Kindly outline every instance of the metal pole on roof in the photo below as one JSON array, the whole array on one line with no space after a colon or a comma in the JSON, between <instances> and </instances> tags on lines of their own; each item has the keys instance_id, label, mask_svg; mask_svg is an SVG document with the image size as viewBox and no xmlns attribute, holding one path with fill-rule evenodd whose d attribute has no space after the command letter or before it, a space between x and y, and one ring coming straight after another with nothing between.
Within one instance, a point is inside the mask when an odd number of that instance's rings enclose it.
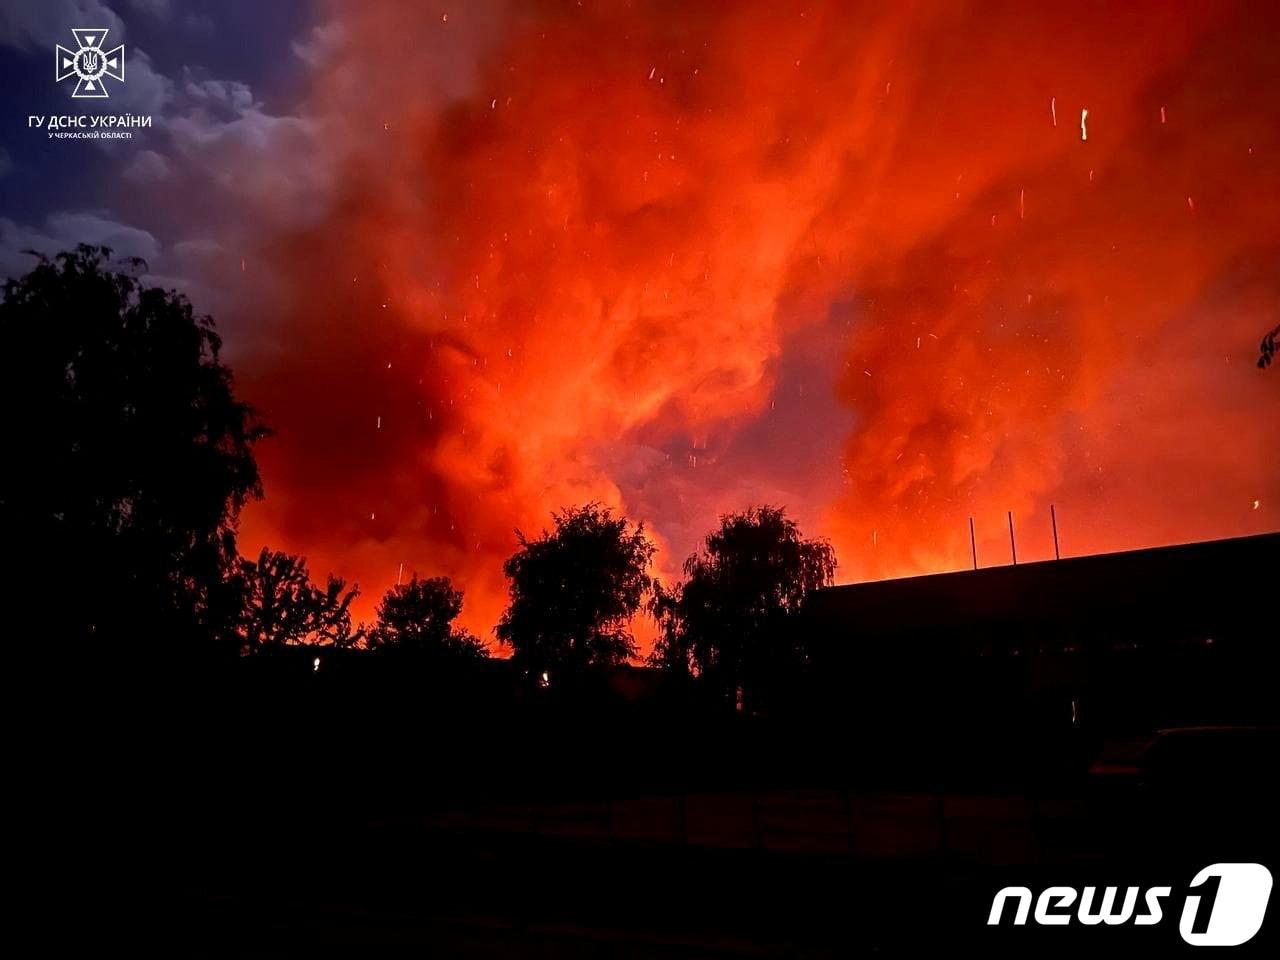
<instances>
[{"instance_id":1,"label":"metal pole on roof","mask_svg":"<svg viewBox=\"0 0 1280 960\"><path fill-rule=\"evenodd\" d=\"M1056 521L1056 511L1054 505L1051 504L1051 519L1053 532L1055 552L1055 560L1060 559L1058 532Z\"/></svg>"},{"instance_id":2,"label":"metal pole on roof","mask_svg":"<svg viewBox=\"0 0 1280 960\"><path fill-rule=\"evenodd\" d=\"M976 541L974 529L974 522L972 517L970 517L969 522L971 538L971 548L973 565L973 569L977 571L978 567L976 552Z\"/></svg>"},{"instance_id":3,"label":"metal pole on roof","mask_svg":"<svg viewBox=\"0 0 1280 960\"><path fill-rule=\"evenodd\" d=\"M1010 535L1012 560L1014 565L1017 565L1016 552L1016 545L1014 537L1014 529L1011 510L1008 514L1009 529Z\"/></svg>"}]
</instances>

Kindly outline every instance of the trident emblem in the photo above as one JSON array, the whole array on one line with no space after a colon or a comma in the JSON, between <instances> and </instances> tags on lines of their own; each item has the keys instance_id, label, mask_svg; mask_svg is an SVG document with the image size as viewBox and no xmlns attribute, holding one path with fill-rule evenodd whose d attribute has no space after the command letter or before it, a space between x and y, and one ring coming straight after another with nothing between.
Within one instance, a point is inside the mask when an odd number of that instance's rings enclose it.
<instances>
[{"instance_id":1,"label":"trident emblem","mask_svg":"<svg viewBox=\"0 0 1280 960\"><path fill-rule=\"evenodd\" d=\"M72 98L105 98L109 96L103 78L108 77L124 82L123 53L123 44L106 51L102 49L108 29L73 28L72 32L79 46L75 51L60 45L56 46L55 79L59 82L73 75L78 78Z\"/></svg>"}]
</instances>

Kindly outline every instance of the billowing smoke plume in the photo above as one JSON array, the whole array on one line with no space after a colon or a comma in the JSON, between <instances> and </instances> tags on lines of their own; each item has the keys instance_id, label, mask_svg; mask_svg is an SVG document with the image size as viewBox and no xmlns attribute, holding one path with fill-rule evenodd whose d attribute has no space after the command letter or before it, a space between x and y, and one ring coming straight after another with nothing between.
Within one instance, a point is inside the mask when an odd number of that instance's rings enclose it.
<instances>
[{"instance_id":1,"label":"billowing smoke plume","mask_svg":"<svg viewBox=\"0 0 1280 960\"><path fill-rule=\"evenodd\" d=\"M982 5L543 3L523 12L468 3L410 12L403 4L338 4L317 33L312 107L335 178L332 196L307 228L275 232L251 258L274 278L245 382L278 435L263 452L269 498L246 518L245 536L309 553L314 568L345 572L375 596L403 570L455 575L469 593L464 619L487 634L506 599L500 561L556 507L598 498L649 524L669 573L720 512L758 501L785 503L807 531L834 539L844 579L961 567L968 562L968 516L977 518L981 561L1007 562L1006 510L1019 524L1019 559L1051 556L1047 504L1057 503L1067 553L1274 529L1280 516L1276 379L1252 368L1256 342L1280 311L1280 77L1273 68L1279 16L1263 7Z\"/></svg>"}]
</instances>

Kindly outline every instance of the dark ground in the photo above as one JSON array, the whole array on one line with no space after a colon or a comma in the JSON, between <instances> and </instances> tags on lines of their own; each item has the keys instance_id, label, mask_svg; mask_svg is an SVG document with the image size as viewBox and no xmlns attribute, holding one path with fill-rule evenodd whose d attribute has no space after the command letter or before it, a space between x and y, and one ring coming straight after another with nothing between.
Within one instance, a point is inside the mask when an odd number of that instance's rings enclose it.
<instances>
[{"instance_id":1,"label":"dark ground","mask_svg":"<svg viewBox=\"0 0 1280 960\"><path fill-rule=\"evenodd\" d=\"M172 955L263 956L306 954L555 957L847 956L958 953L1157 955L1185 949L1176 927L1187 882L1206 864L1238 860L1278 864L1272 756L1201 787L1144 784L1124 769L1112 776L1089 775L1088 760L1102 748L1125 759L1122 744L1028 743L1031 732L997 741L959 725L929 733L658 715L637 710L468 706L394 694L279 698L254 687L220 685L163 697L138 692L80 697L75 714L47 713L37 774L21 787L36 811L18 822L15 847L31 854L31 909L51 949L78 943ZM1174 886L1163 923L1154 927L987 927L992 895L1004 885ZM1269 921L1247 950L1273 953L1277 939Z\"/></svg>"}]
</instances>

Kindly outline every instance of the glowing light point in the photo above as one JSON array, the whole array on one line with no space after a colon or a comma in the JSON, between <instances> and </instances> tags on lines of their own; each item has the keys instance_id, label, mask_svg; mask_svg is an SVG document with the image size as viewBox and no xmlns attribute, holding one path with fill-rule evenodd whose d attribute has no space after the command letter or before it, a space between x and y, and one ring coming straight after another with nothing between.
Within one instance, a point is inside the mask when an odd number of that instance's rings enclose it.
<instances>
[{"instance_id":1,"label":"glowing light point","mask_svg":"<svg viewBox=\"0 0 1280 960\"><path fill-rule=\"evenodd\" d=\"M1080 122L1081 136L1081 141L1087 141L1088 137L1087 130L1087 123L1088 109L1082 109Z\"/></svg>"},{"instance_id":2,"label":"glowing light point","mask_svg":"<svg viewBox=\"0 0 1280 960\"><path fill-rule=\"evenodd\" d=\"M313 661L313 672L318 672L319 668L320 670L321 661L319 657L315 657Z\"/></svg>"}]
</instances>

